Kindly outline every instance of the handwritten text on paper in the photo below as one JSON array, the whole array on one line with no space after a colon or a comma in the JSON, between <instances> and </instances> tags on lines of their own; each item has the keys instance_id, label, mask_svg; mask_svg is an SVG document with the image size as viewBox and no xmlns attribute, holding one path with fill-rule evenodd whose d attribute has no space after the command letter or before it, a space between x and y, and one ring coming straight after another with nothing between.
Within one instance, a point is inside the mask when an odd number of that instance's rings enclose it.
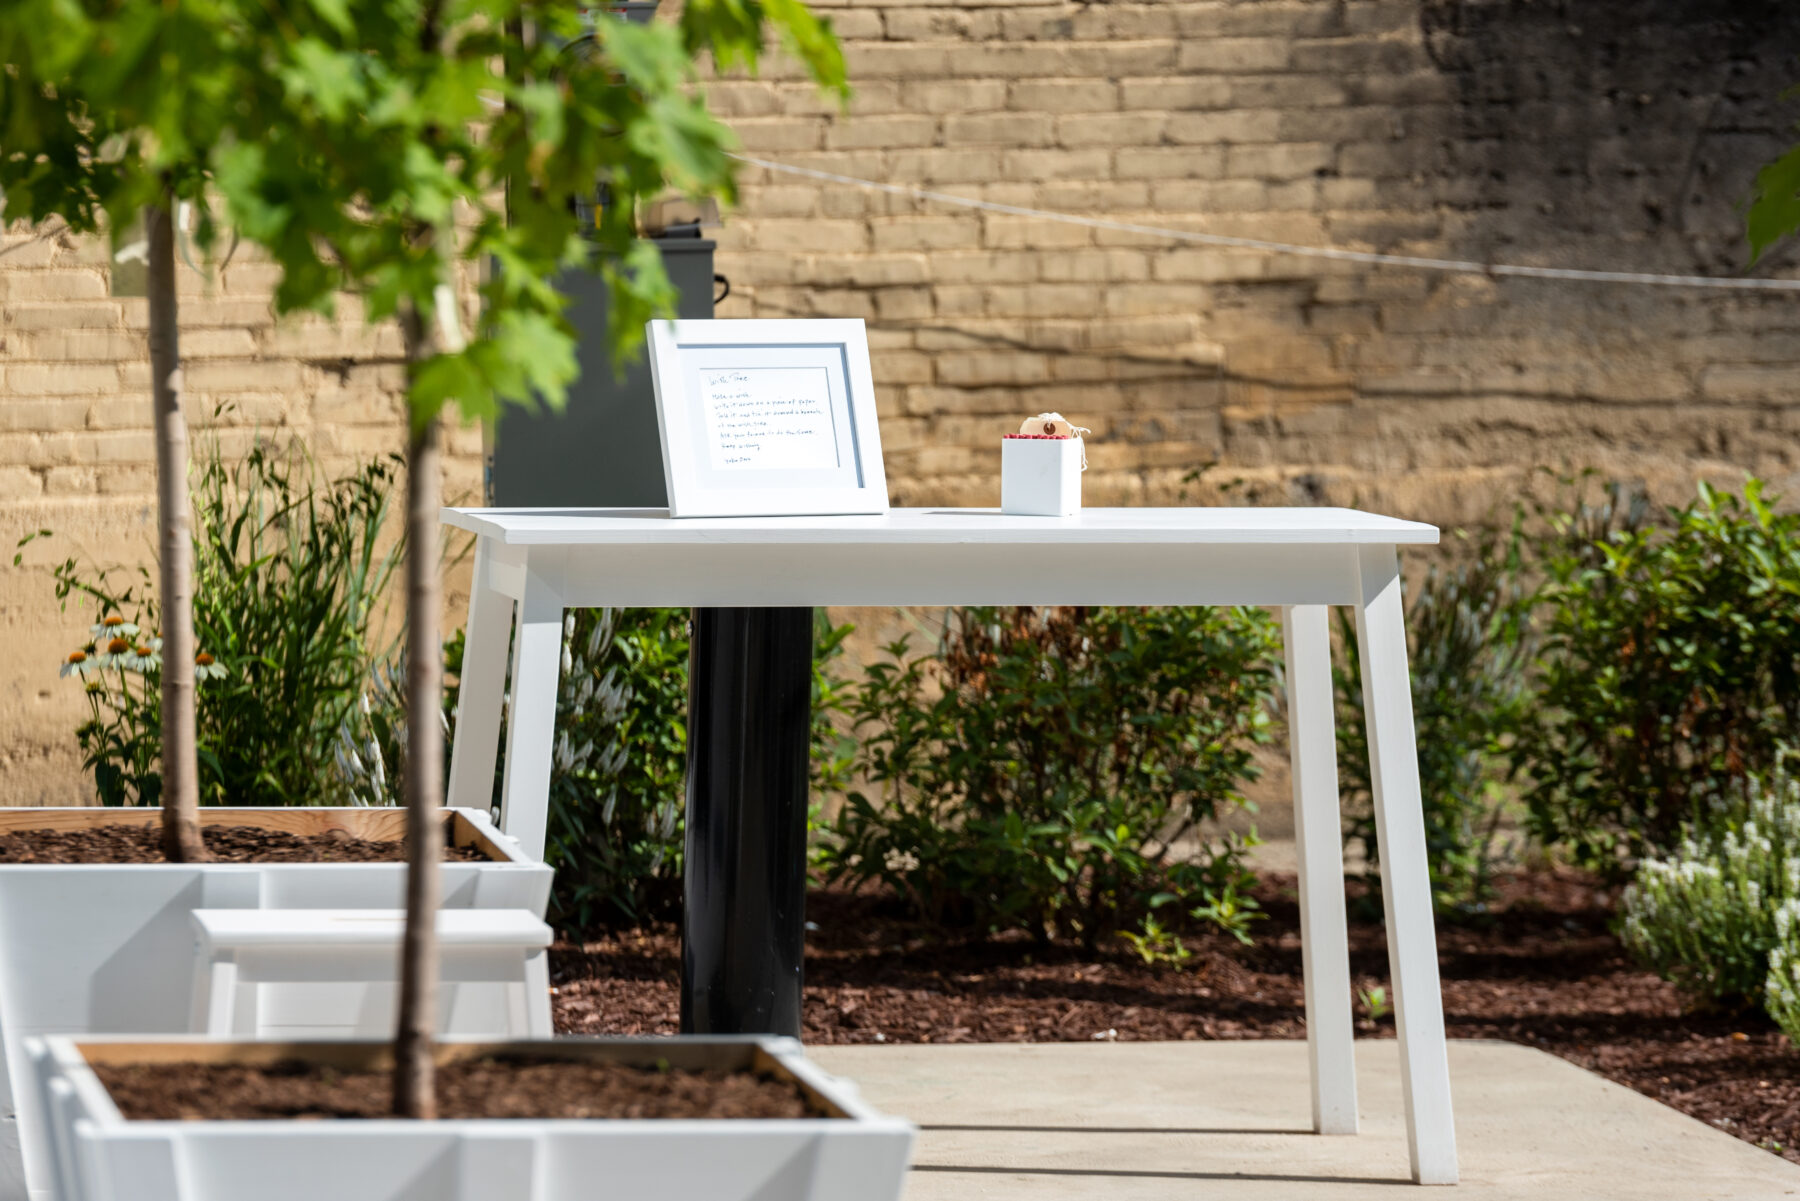
<instances>
[{"instance_id":1,"label":"handwritten text on paper","mask_svg":"<svg viewBox=\"0 0 1800 1201\"><path fill-rule=\"evenodd\" d=\"M727 470L832 470L839 466L837 444L832 421L828 375L825 367L701 369L700 378L713 468Z\"/></svg>"}]
</instances>

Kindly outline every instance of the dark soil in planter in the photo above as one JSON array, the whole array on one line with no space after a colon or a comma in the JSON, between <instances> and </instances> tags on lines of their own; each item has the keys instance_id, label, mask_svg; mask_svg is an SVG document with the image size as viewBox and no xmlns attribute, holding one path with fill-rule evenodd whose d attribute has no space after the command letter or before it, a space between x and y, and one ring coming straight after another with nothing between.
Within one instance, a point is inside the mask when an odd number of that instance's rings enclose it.
<instances>
[{"instance_id":1,"label":"dark soil in planter","mask_svg":"<svg viewBox=\"0 0 1800 1201\"><path fill-rule=\"evenodd\" d=\"M405 862L407 845L402 841L358 838L340 830L308 835L251 826L210 826L203 828L203 840L214 861L235 863L306 862ZM161 828L152 824L143 826L107 825L67 830L46 829L0 832L0 863L67 864L167 863L161 844ZM446 846L443 857L449 861L488 862L479 848Z\"/></svg>"},{"instance_id":2,"label":"dark soil in planter","mask_svg":"<svg viewBox=\"0 0 1800 1201\"><path fill-rule=\"evenodd\" d=\"M444 1119L521 1118L556 1119L727 1119L823 1117L794 1082L746 1072L644 1068L606 1062L491 1057L443 1064L438 1068L439 1112ZM392 1117L392 1074L386 1071L341 1071L295 1061L270 1067L204 1063L98 1064L93 1068L126 1118L132 1120L378 1119Z\"/></svg>"},{"instance_id":3,"label":"dark soil in planter","mask_svg":"<svg viewBox=\"0 0 1800 1201\"><path fill-rule=\"evenodd\" d=\"M1256 924L1254 948L1215 933L1186 939L1192 958L1180 966L1142 964L1122 943L1089 953L1073 942L1040 946L1020 936L987 941L951 939L909 923L890 897L824 892L810 894L804 1038L808 1043L965 1042L1299 1038L1305 1036L1297 908L1293 879L1269 876L1257 891L1269 919ZM1695 1013L1673 987L1633 965L1611 932L1613 895L1590 879L1568 871L1507 879L1492 912L1474 921L1438 924L1445 1010L1451 1037L1506 1039L1553 1053L1800 1163L1800 1055L1760 1013ZM638 1034L673 1032L678 1024L679 935L673 925L623 931L553 950L556 1027L568 1032ZM1358 990L1387 984L1385 933L1352 884L1351 967ZM1359 1037L1393 1037L1392 1016L1371 1021L1359 1003Z\"/></svg>"}]
</instances>

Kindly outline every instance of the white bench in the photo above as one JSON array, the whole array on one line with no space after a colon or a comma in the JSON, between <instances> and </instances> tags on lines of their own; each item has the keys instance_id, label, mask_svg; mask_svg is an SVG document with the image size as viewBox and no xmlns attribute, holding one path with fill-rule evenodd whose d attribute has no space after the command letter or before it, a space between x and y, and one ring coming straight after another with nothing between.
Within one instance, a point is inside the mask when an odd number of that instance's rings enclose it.
<instances>
[{"instance_id":1,"label":"white bench","mask_svg":"<svg viewBox=\"0 0 1800 1201\"><path fill-rule=\"evenodd\" d=\"M197 948L191 1030L217 1036L285 1038L392 1037L396 1019L399 953L404 923L403 911L357 909L203 909L192 912ZM441 964L438 1021L440 1033L497 1037L551 1037L547 949L553 939L550 927L528 910L446 909L437 913Z\"/></svg>"}]
</instances>

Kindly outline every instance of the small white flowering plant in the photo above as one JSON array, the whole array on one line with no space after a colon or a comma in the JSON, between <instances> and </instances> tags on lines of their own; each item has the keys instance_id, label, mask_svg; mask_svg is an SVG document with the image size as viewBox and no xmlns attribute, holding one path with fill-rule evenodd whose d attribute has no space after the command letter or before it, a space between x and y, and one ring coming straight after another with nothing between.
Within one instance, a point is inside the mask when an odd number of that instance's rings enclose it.
<instances>
[{"instance_id":1,"label":"small white flowering plant","mask_svg":"<svg viewBox=\"0 0 1800 1201\"><path fill-rule=\"evenodd\" d=\"M1774 915L1776 941L1768 956L1769 969L1764 986L1763 1002L1766 1010L1792 1043L1800 1046L1800 899L1790 898L1776 908Z\"/></svg>"},{"instance_id":2,"label":"small white flowering plant","mask_svg":"<svg viewBox=\"0 0 1800 1201\"><path fill-rule=\"evenodd\" d=\"M1785 766L1791 752L1782 752L1783 765L1765 777L1753 778L1740 799L1725 803L1702 826L1691 826L1671 857L1643 859L1623 898L1622 941L1641 961L1699 998L1722 1003L1765 1001L1776 986L1771 971L1788 979L1786 998L1792 1012L1800 1009L1792 1000L1795 961L1800 958L1800 840L1800 781Z\"/></svg>"}]
</instances>

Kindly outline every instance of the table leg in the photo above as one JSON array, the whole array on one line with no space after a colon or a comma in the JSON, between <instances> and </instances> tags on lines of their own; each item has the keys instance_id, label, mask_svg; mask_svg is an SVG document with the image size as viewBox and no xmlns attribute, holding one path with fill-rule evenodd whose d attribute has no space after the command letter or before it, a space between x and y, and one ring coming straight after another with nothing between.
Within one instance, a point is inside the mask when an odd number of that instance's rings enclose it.
<instances>
[{"instance_id":1,"label":"table leg","mask_svg":"<svg viewBox=\"0 0 1800 1201\"><path fill-rule=\"evenodd\" d=\"M1312 1082L1313 1126L1319 1134L1355 1134L1358 1126L1351 999L1327 606L1309 605L1282 609L1286 663L1290 753L1292 768L1306 1022Z\"/></svg>"},{"instance_id":2,"label":"table leg","mask_svg":"<svg viewBox=\"0 0 1800 1201\"><path fill-rule=\"evenodd\" d=\"M1378 842L1391 980L1399 1043L1412 1175L1419 1184L1453 1184L1459 1179L1418 768L1398 563L1393 545L1359 547L1360 591L1357 620L1369 760Z\"/></svg>"},{"instance_id":3,"label":"table leg","mask_svg":"<svg viewBox=\"0 0 1800 1201\"><path fill-rule=\"evenodd\" d=\"M454 725L447 796L447 805L489 811L493 803L493 782L505 689L506 656L513 622L513 600L491 588L489 580L490 546L486 537L478 540L471 583L465 647Z\"/></svg>"},{"instance_id":4,"label":"table leg","mask_svg":"<svg viewBox=\"0 0 1800 1201\"><path fill-rule=\"evenodd\" d=\"M694 610L690 696L680 1024L683 1034L768 1034L801 1035L810 715L812 610L804 608L731 608Z\"/></svg>"},{"instance_id":5,"label":"table leg","mask_svg":"<svg viewBox=\"0 0 1800 1201\"><path fill-rule=\"evenodd\" d=\"M500 825L504 832L519 841L521 852L538 861L544 858L561 652L563 609L561 598L538 578L528 574L522 602L518 605Z\"/></svg>"}]
</instances>

